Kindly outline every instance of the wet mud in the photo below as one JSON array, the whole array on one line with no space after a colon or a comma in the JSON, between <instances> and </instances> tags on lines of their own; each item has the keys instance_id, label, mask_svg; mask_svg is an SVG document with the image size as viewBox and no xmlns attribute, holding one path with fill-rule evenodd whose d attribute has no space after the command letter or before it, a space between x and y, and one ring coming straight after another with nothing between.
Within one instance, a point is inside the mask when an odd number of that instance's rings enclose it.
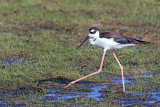
<instances>
[{"instance_id":1,"label":"wet mud","mask_svg":"<svg viewBox=\"0 0 160 107\"><path fill-rule=\"evenodd\" d=\"M115 75L106 74L106 76L109 80L110 83L102 83L104 82L98 83L93 83L75 84L75 86L65 89L59 88L57 88L61 86L49 88L42 90L43 94L40 95L36 94L36 98L44 103L53 103L70 102L74 103L76 99L76 102L80 101L77 99L83 99L94 100L93 102L108 104L108 103L123 106L146 105L144 106L158 106L160 101L160 96L159 87L157 86L154 87L147 85L140 90L138 89L143 86L137 86L137 82L136 79L146 78L150 78L154 76L154 72L153 74L147 72L138 76L125 76L125 80L126 92L122 92L122 85L121 76ZM25 102L24 97L26 100L34 98L34 94L39 92L40 88L32 87L24 88L26 87L22 87L17 91L12 92L7 95L7 96L11 97L7 99L0 99L0 105L10 105L17 104L19 101L20 105L24 105L26 104L21 102Z\"/></svg>"},{"instance_id":2,"label":"wet mud","mask_svg":"<svg viewBox=\"0 0 160 107\"><path fill-rule=\"evenodd\" d=\"M136 86L136 79L139 78L149 78L153 76L151 73L145 73L138 76L126 76L125 78L126 92L123 92L122 89L117 90L117 88L118 88L122 87L119 85L122 84L121 76L106 74L106 77L109 77L111 84L104 85L107 83L92 84L87 84L83 87L89 87L92 91L87 92L87 91L80 90L77 92L70 90L70 93L67 93L68 90L63 89L52 89L46 90L45 99L44 101L47 102L63 101L69 99L73 99L77 97L85 97L94 99L100 102L112 101L112 103L117 103L124 106L128 106L137 105L141 104L149 106L156 104L160 101L160 93L158 87L154 87L146 86L144 87L146 91L143 92L143 89L142 91L134 90L134 87L140 88ZM133 87L133 89L131 88L127 88L129 87ZM112 87L117 87L115 88Z\"/></svg>"},{"instance_id":3,"label":"wet mud","mask_svg":"<svg viewBox=\"0 0 160 107\"><path fill-rule=\"evenodd\" d=\"M144 85L140 85L138 82L143 79L144 81L146 78L147 82L149 79L154 77L157 73L155 72L144 71L139 73L136 73L136 72L129 76L125 76L124 78L124 82L126 87L126 92L122 92L122 80L120 75L115 75L106 73L105 76L106 74L107 81L101 82L87 82L83 81L77 83L73 86L66 89L62 89L60 84L64 84L65 83L60 81L64 81L65 78L61 77L54 79L53 78L49 80L49 79L45 80L37 81L37 86L41 86L41 84L46 84L47 87L44 89L33 87L21 87L17 90L8 91L8 93L2 92L0 93L5 95L0 100L0 105L6 105L4 106L11 105L25 105L25 101L29 99L31 99L35 96L39 96L35 98L45 103L66 102L74 100L78 98L85 99L83 98L91 99L97 102L106 103L117 104L123 106L143 105L150 106L154 105L158 106L160 101L160 90L159 92L160 87L151 85L150 83L141 83ZM26 60L22 58L14 58L16 59L6 60L2 60L2 65L5 66L14 64L18 63L22 63ZM53 84L54 81L59 81L58 85ZM66 85L69 81L73 81L71 80L66 80ZM49 88L48 85L52 85Z\"/></svg>"}]
</instances>

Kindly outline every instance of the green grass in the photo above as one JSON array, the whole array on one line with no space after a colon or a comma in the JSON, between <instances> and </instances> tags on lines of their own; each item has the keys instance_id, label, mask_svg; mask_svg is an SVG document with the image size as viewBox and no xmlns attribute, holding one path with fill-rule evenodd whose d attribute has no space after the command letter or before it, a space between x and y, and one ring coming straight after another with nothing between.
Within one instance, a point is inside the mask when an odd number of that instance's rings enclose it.
<instances>
[{"instance_id":1,"label":"green grass","mask_svg":"<svg viewBox=\"0 0 160 107\"><path fill-rule=\"evenodd\" d=\"M0 61L9 60L13 60L15 57L25 61L22 63L18 63L4 66L1 62L0 67L0 88L3 89L9 87L15 89L22 86L35 85L37 81L61 77L63 81L61 83L57 83L57 81L53 80L53 84L58 84L58 86L62 86L70 81L77 79L83 76L98 70L103 50L95 47L91 47L89 44L85 44L77 51L76 48L86 36L83 35L87 35L87 31L90 27L95 26L102 30L109 30L121 33L126 36L134 37L142 40L149 41L154 40L156 44L131 47L118 50L114 50L123 66L125 75L130 75L143 71L155 72L159 73L155 77L151 77L152 85L160 85L159 71L160 63L160 47L159 43L160 35L160 18L159 20L160 12L159 0L118 0L114 1L110 0L99 0L95 1L91 0L80 0L76 1L72 0L33 0L1 0L0 5ZM121 75L120 72L119 67L110 51L108 51L105 58L102 74L99 74L86 79L88 81L92 81L96 82L100 80L103 81L107 81L105 77L105 73ZM139 86L141 82L145 84L142 79L138 79Z\"/></svg>"},{"instance_id":2,"label":"green grass","mask_svg":"<svg viewBox=\"0 0 160 107\"><path fill-rule=\"evenodd\" d=\"M23 75L29 82L30 85L31 81L47 78L47 77L42 76L52 71L54 77L58 76L62 76L69 79L73 78L74 79L81 77L81 73L86 72L85 75L92 72L98 68L101 58L102 50L97 48L91 49L90 45L84 45L81 50L75 51L76 47L80 44L80 39L85 38L81 35L85 34L86 30L93 24L100 23L105 23L104 25L101 24L97 26L101 28L103 27L110 29L115 27L116 31L121 30L120 26L125 27L128 29L125 33L135 33L130 36L136 36L140 34L144 34L146 32L134 32L142 28L140 27L132 29L135 25L144 26L144 30L147 23L151 23L149 25L156 26L151 29L158 29L159 24L160 25L158 17L155 16L159 14L158 11L159 7L156 8L158 1L149 1L145 0L132 2L133 1L124 1L126 2L119 1L115 2L111 1L76 1L64 1L63 3L58 0L54 2L48 0L46 2L39 0L33 2L29 0L30 1L23 1L19 2L15 2L12 1L8 2L3 1L0 8L2 9L1 14L1 24L2 32L15 32L21 36L13 34L7 35L1 33L0 39L1 43L0 47L1 55L1 60L10 60L14 58L24 58L25 62L22 64L17 64L9 65L1 69L2 73L2 81L13 81L12 79L15 75ZM159 55L159 48L154 46L145 46L143 47L136 47L128 48L120 50L115 50L118 56L122 54L122 57L119 58L124 65L125 74L130 74L134 69L154 71L159 69L154 62L158 59ZM104 64L104 72L120 74L118 66L111 53L107 52ZM120 25L115 24L111 25L106 23L115 22L118 21L124 24ZM153 17L151 19L143 16L143 14L147 14ZM19 80L23 83L28 84L26 80L25 81L21 80L21 76L20 76ZM157 35L155 34L159 32L154 32L152 36ZM48 25L51 21L54 25ZM133 62L137 65L128 64ZM132 25L127 26L128 23ZM102 8L103 4L105 8ZM109 17L109 20L105 19ZM97 68L93 68L94 65ZM55 72L59 72L56 75ZM50 21L48 23L45 21ZM118 13L121 12L122 14Z\"/></svg>"}]
</instances>

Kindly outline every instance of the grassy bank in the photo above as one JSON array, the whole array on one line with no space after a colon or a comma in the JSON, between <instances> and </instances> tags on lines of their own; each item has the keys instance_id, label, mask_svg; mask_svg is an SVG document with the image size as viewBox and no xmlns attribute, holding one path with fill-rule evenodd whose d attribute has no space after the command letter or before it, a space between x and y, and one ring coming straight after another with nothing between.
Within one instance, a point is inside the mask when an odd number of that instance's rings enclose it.
<instances>
[{"instance_id":1,"label":"grassy bank","mask_svg":"<svg viewBox=\"0 0 160 107\"><path fill-rule=\"evenodd\" d=\"M75 49L85 37L89 28L95 26L102 30L108 30L120 33L126 36L134 37L141 40L153 42L155 44L149 45L140 45L119 50L115 50L116 53L124 68L125 75L139 75L140 73L151 72L155 72L156 76L149 78L153 85L160 85L160 40L160 2L157 0L134 0L119 0L115 1L107 0L99 0L95 1L91 0L80 0L76 1L72 0L33 0L0 0L0 62L0 88L3 89L7 88L14 89L24 86L34 86L44 88L50 86L41 84L52 81L51 87L60 87L71 81L93 72L95 72L99 67L102 53L102 49L92 47L87 43L78 50ZM99 74L86 79L86 81L98 82L99 81L107 81L105 75L106 73L120 75L120 71L118 65L115 60L110 51L108 51L105 58L103 72ZM18 59L18 63L7 64L3 62L7 61L14 61L14 59ZM138 79L139 85L145 83L146 81Z\"/></svg>"}]
</instances>

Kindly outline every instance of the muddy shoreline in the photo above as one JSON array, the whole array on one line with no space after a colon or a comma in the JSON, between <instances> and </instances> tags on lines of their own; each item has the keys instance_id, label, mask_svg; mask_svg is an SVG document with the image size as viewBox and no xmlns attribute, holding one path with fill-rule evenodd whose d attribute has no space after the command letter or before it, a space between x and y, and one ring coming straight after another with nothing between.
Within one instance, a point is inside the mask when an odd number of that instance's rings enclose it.
<instances>
[{"instance_id":1,"label":"muddy shoreline","mask_svg":"<svg viewBox=\"0 0 160 107\"><path fill-rule=\"evenodd\" d=\"M73 105L80 100L85 101L85 100L90 101L94 104L94 103L98 104L101 103L106 104L104 103L111 104L115 105L114 104L122 106L132 106L136 105L153 106L159 106L160 98L159 87L157 86L150 86L146 84L146 86L142 88L145 90L139 90L140 87L137 87L137 89L133 88L136 86L136 79L139 78L144 78L144 79L148 78L148 79L153 77L154 75L150 73L147 72L138 76L126 76L125 79L126 90L125 94L122 90L121 81L120 76L116 75L106 74L106 76L109 80L111 82L105 83L107 82L87 83L80 84L78 83L73 86L66 89L59 88L63 85L62 84L56 85L55 84L51 82L47 82L39 84L39 86L47 86L44 89L36 87L29 86L27 87L21 87L15 90L2 90L0 91L1 97L3 94L3 96L0 100L0 105L3 106L15 105L18 106L25 106L27 102L28 104L31 103L41 102L41 104L57 104L62 105L66 103L68 104L73 103Z\"/></svg>"}]
</instances>

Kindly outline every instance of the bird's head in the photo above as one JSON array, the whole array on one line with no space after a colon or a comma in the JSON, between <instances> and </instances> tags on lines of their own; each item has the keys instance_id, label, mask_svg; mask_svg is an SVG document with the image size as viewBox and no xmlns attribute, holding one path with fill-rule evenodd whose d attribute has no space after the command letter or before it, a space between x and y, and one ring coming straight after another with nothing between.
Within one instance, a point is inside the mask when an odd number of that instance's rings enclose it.
<instances>
[{"instance_id":1,"label":"bird's head","mask_svg":"<svg viewBox=\"0 0 160 107\"><path fill-rule=\"evenodd\" d=\"M91 27L88 31L88 35L85 39L80 45L77 49L81 48L79 47L82 46L85 41L91 38L95 38L99 37L100 31L99 33L99 29L95 27Z\"/></svg>"},{"instance_id":2,"label":"bird's head","mask_svg":"<svg viewBox=\"0 0 160 107\"><path fill-rule=\"evenodd\" d=\"M89 29L88 32L88 36L89 36L92 35L90 36L95 35L100 33L98 28L94 27L93 27Z\"/></svg>"}]
</instances>

